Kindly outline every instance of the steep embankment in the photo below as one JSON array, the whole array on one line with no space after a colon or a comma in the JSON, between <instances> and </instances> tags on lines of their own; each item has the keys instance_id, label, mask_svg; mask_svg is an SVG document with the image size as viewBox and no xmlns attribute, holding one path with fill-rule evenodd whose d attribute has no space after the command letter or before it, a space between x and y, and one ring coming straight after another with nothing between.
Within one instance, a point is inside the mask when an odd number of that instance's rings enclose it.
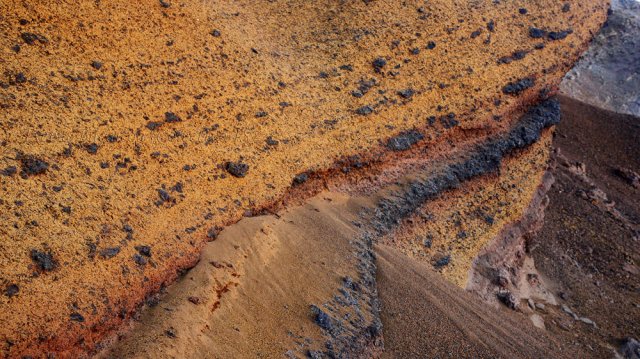
<instances>
[{"instance_id":1,"label":"steep embankment","mask_svg":"<svg viewBox=\"0 0 640 359\"><path fill-rule=\"evenodd\" d=\"M0 196L0 288L0 336L4 356L54 354L75 356L88 351L132 314L148 295L175 279L181 270L194 264L206 242L215 239L220 227L265 208L276 208L284 199L303 198L318 191L325 179L343 177L355 180L402 157L427 151L433 158L445 155L443 149L506 132L527 106L553 90L605 18L607 2L504 2L483 1L464 3L446 1L390 3L379 1L334 3L273 1L145 1L3 2L0 6L1 83Z\"/></svg>"}]
</instances>

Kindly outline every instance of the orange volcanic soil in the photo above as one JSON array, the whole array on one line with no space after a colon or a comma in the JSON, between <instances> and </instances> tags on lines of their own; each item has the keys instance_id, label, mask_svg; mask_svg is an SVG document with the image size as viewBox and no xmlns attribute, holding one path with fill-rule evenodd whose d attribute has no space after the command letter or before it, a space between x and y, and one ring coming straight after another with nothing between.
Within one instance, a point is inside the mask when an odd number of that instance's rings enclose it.
<instances>
[{"instance_id":1,"label":"orange volcanic soil","mask_svg":"<svg viewBox=\"0 0 640 359\"><path fill-rule=\"evenodd\" d=\"M65 357L94 351L103 338L133 314L144 298L174 280L182 270L194 264L206 242L215 239L221 227L266 208L274 208L293 187L318 186L327 175L395 161L414 145L430 148L503 133L528 106L554 91L562 76L576 60L605 19L608 1L458 2L441 0L396 2L190 1L116 1L29 1L0 3L0 130L0 352L7 357L53 353Z\"/></svg>"}]
</instances>

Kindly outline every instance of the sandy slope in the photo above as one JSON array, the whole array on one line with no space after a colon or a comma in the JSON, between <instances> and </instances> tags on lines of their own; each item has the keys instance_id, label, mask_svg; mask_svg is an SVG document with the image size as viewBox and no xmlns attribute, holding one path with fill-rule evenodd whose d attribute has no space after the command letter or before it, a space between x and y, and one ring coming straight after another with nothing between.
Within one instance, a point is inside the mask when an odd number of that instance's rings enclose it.
<instances>
[{"instance_id":1,"label":"sandy slope","mask_svg":"<svg viewBox=\"0 0 640 359\"><path fill-rule=\"evenodd\" d=\"M295 195L301 198L317 192L328 176L346 174L355 181L372 164L388 165L417 147L429 151L428 159L443 154L442 148L457 147L464 140L482 140L505 132L528 106L551 93L605 19L608 1L489 1L348 1L344 2L250 1L91 1L6 1L0 3L0 109L0 236L0 323L0 349L5 356L36 355L76 356L92 352L104 337L132 317L145 298L164 287L196 262L207 241L214 239L219 228L267 207L276 207L288 193L308 185Z\"/></svg>"},{"instance_id":2,"label":"sandy slope","mask_svg":"<svg viewBox=\"0 0 640 359\"><path fill-rule=\"evenodd\" d=\"M385 341L384 358L568 358L585 357L580 351L566 343L561 344L543 331L536 328L524 317L503 308L497 309L489 306L474 295L455 286L443 278L429 266L407 257L397 250L387 246L381 245L376 247L378 271L377 276Z\"/></svg>"}]
</instances>

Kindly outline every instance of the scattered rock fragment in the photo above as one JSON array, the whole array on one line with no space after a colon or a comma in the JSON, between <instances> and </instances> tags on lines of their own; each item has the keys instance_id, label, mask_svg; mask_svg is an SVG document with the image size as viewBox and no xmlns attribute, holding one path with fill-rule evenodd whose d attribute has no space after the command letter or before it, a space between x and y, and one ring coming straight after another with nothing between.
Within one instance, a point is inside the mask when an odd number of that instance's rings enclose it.
<instances>
[{"instance_id":1,"label":"scattered rock fragment","mask_svg":"<svg viewBox=\"0 0 640 359\"><path fill-rule=\"evenodd\" d=\"M92 61L91 65L94 69L99 70L103 67L103 63L99 61Z\"/></svg>"},{"instance_id":2,"label":"scattered rock fragment","mask_svg":"<svg viewBox=\"0 0 640 359\"><path fill-rule=\"evenodd\" d=\"M456 115L454 113L450 113L445 116L441 116L440 119L441 124L442 124L445 129L449 129L459 125L459 121L456 119Z\"/></svg>"},{"instance_id":3,"label":"scattered rock fragment","mask_svg":"<svg viewBox=\"0 0 640 359\"><path fill-rule=\"evenodd\" d=\"M405 89L398 91L398 95L403 98L405 99L409 99L413 96L415 92L413 89L409 88L408 88L406 89Z\"/></svg>"},{"instance_id":4,"label":"scattered rock fragment","mask_svg":"<svg viewBox=\"0 0 640 359\"><path fill-rule=\"evenodd\" d=\"M165 335L170 338L176 338L177 336L177 334L175 328L171 327L166 330L165 331Z\"/></svg>"},{"instance_id":5,"label":"scattered rock fragment","mask_svg":"<svg viewBox=\"0 0 640 359\"><path fill-rule=\"evenodd\" d=\"M70 314L70 320L77 322L84 322L85 320L83 316L79 313L75 312Z\"/></svg>"},{"instance_id":6,"label":"scattered rock fragment","mask_svg":"<svg viewBox=\"0 0 640 359\"><path fill-rule=\"evenodd\" d=\"M161 127L164 124L161 122L155 121L151 121L146 124L146 128L147 128L152 131L157 129Z\"/></svg>"},{"instance_id":7,"label":"scattered rock fragment","mask_svg":"<svg viewBox=\"0 0 640 359\"><path fill-rule=\"evenodd\" d=\"M279 141L275 140L272 136L268 136L265 141L268 146L277 146L279 143Z\"/></svg>"},{"instance_id":8,"label":"scattered rock fragment","mask_svg":"<svg viewBox=\"0 0 640 359\"><path fill-rule=\"evenodd\" d=\"M45 173L49 168L49 163L37 157L28 155L20 155L19 159L21 163L21 176L24 178L31 176L39 175Z\"/></svg>"},{"instance_id":9,"label":"scattered rock fragment","mask_svg":"<svg viewBox=\"0 0 640 359\"><path fill-rule=\"evenodd\" d=\"M240 161L236 162L232 162L230 161L225 164L225 168L228 173L237 178L241 178L245 177L248 172L249 168L249 165L241 162Z\"/></svg>"},{"instance_id":10,"label":"scattered rock fragment","mask_svg":"<svg viewBox=\"0 0 640 359\"><path fill-rule=\"evenodd\" d=\"M445 255L437 260L434 265L435 268L438 269L448 265L450 263L451 257L450 255Z\"/></svg>"},{"instance_id":11,"label":"scattered rock fragment","mask_svg":"<svg viewBox=\"0 0 640 359\"><path fill-rule=\"evenodd\" d=\"M1 170L0 171L0 175L2 175L10 177L16 174L17 172L17 167L13 166L9 166Z\"/></svg>"},{"instance_id":12,"label":"scattered rock fragment","mask_svg":"<svg viewBox=\"0 0 640 359\"><path fill-rule=\"evenodd\" d=\"M534 86L535 81L532 77L528 77L515 81L516 82L511 82L506 85L502 88L503 93L510 95L518 95L530 88Z\"/></svg>"},{"instance_id":13,"label":"scattered rock fragment","mask_svg":"<svg viewBox=\"0 0 640 359\"><path fill-rule=\"evenodd\" d=\"M384 66L386 66L387 62L384 58L380 57L377 57L372 63L372 65L375 71L377 72L381 72Z\"/></svg>"},{"instance_id":14,"label":"scattered rock fragment","mask_svg":"<svg viewBox=\"0 0 640 359\"><path fill-rule=\"evenodd\" d=\"M368 105L365 105L355 110L356 114L363 116L365 116L370 114L374 111L372 107Z\"/></svg>"},{"instance_id":15,"label":"scattered rock fragment","mask_svg":"<svg viewBox=\"0 0 640 359\"><path fill-rule=\"evenodd\" d=\"M22 39L22 40L29 45L33 45L36 41L42 44L47 44L49 40L45 37L41 35L29 32L24 32L20 35Z\"/></svg>"},{"instance_id":16,"label":"scattered rock fragment","mask_svg":"<svg viewBox=\"0 0 640 359\"><path fill-rule=\"evenodd\" d=\"M10 284L5 288L4 295L10 298L18 294L19 290L19 289L18 285L14 284Z\"/></svg>"},{"instance_id":17,"label":"scattered rock fragment","mask_svg":"<svg viewBox=\"0 0 640 359\"><path fill-rule=\"evenodd\" d=\"M396 136L389 139L386 146L390 149L394 151L403 151L407 150L416 143L424 139L424 135L416 130L411 130L402 132Z\"/></svg>"},{"instance_id":18,"label":"scattered rock fragment","mask_svg":"<svg viewBox=\"0 0 640 359\"><path fill-rule=\"evenodd\" d=\"M56 268L57 264L50 252L44 252L36 249L32 249L30 254L31 258L35 263L40 270L46 272L52 271Z\"/></svg>"},{"instance_id":19,"label":"scattered rock fragment","mask_svg":"<svg viewBox=\"0 0 640 359\"><path fill-rule=\"evenodd\" d=\"M300 173L294 177L293 182L294 185L300 185L306 182L309 178L308 174L306 173Z\"/></svg>"},{"instance_id":20,"label":"scattered rock fragment","mask_svg":"<svg viewBox=\"0 0 640 359\"><path fill-rule=\"evenodd\" d=\"M95 143L84 144L84 149L90 154L95 154L98 152L99 146Z\"/></svg>"},{"instance_id":21,"label":"scattered rock fragment","mask_svg":"<svg viewBox=\"0 0 640 359\"><path fill-rule=\"evenodd\" d=\"M529 30L529 36L532 38L537 39L544 38L547 34L547 32L541 29L533 27L532 26Z\"/></svg>"},{"instance_id":22,"label":"scattered rock fragment","mask_svg":"<svg viewBox=\"0 0 640 359\"><path fill-rule=\"evenodd\" d=\"M553 31L548 33L548 38L553 41L562 40L566 38L570 33L571 35L571 30L565 30L561 31Z\"/></svg>"},{"instance_id":23,"label":"scattered rock fragment","mask_svg":"<svg viewBox=\"0 0 640 359\"><path fill-rule=\"evenodd\" d=\"M218 226L210 228L207 232L207 238L210 242L218 238L217 237L222 230L222 228Z\"/></svg>"},{"instance_id":24,"label":"scattered rock fragment","mask_svg":"<svg viewBox=\"0 0 640 359\"><path fill-rule=\"evenodd\" d=\"M189 296L191 297L188 297L189 302L194 303L192 304L199 305L201 303L201 299L199 297L193 296Z\"/></svg>"},{"instance_id":25,"label":"scattered rock fragment","mask_svg":"<svg viewBox=\"0 0 640 359\"><path fill-rule=\"evenodd\" d=\"M143 266L147 264L148 262L148 260L144 257L138 254L134 254L132 258L135 263L141 266Z\"/></svg>"},{"instance_id":26,"label":"scattered rock fragment","mask_svg":"<svg viewBox=\"0 0 640 359\"><path fill-rule=\"evenodd\" d=\"M120 251L121 250L120 247L108 247L110 248L105 248L100 251L100 256L105 259L109 259L115 257Z\"/></svg>"},{"instance_id":27,"label":"scattered rock fragment","mask_svg":"<svg viewBox=\"0 0 640 359\"><path fill-rule=\"evenodd\" d=\"M513 310L516 310L518 306L517 300L515 296L509 291L505 290L501 291L496 294L498 299L505 305L509 308Z\"/></svg>"},{"instance_id":28,"label":"scattered rock fragment","mask_svg":"<svg viewBox=\"0 0 640 359\"><path fill-rule=\"evenodd\" d=\"M333 329L333 325L331 317L325 312L316 305L311 305L311 311L313 315L315 323L323 329L331 332Z\"/></svg>"},{"instance_id":29,"label":"scattered rock fragment","mask_svg":"<svg viewBox=\"0 0 640 359\"><path fill-rule=\"evenodd\" d=\"M166 112L165 115L165 122L170 123L181 122L182 120L179 116L172 112Z\"/></svg>"},{"instance_id":30,"label":"scattered rock fragment","mask_svg":"<svg viewBox=\"0 0 640 359\"><path fill-rule=\"evenodd\" d=\"M150 257L152 256L151 251L151 247L146 245L139 245L141 246L136 246L134 247L138 252L141 255L146 257Z\"/></svg>"}]
</instances>

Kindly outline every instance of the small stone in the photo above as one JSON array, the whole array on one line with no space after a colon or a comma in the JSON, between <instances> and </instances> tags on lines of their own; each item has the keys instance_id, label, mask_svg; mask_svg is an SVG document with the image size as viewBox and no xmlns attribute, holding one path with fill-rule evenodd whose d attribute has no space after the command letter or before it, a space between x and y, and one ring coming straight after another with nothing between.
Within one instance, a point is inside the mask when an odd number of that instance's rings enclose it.
<instances>
[{"instance_id":1,"label":"small stone","mask_svg":"<svg viewBox=\"0 0 640 359\"><path fill-rule=\"evenodd\" d=\"M296 185L300 185L306 182L309 178L308 174L306 173L303 173L296 175L293 180L293 184Z\"/></svg>"},{"instance_id":2,"label":"small stone","mask_svg":"<svg viewBox=\"0 0 640 359\"><path fill-rule=\"evenodd\" d=\"M6 288L4 292L5 296L9 297L10 298L18 294L19 290L19 289L18 285L14 284L9 284Z\"/></svg>"},{"instance_id":3,"label":"small stone","mask_svg":"<svg viewBox=\"0 0 640 359\"><path fill-rule=\"evenodd\" d=\"M503 93L510 95L518 95L530 88L534 86L535 82L534 78L524 78L514 82L509 83L502 88Z\"/></svg>"},{"instance_id":4,"label":"small stone","mask_svg":"<svg viewBox=\"0 0 640 359\"><path fill-rule=\"evenodd\" d=\"M405 89L398 91L398 95L403 98L405 99L409 99L413 96L415 92L413 89L409 88L408 88L406 89Z\"/></svg>"},{"instance_id":5,"label":"small stone","mask_svg":"<svg viewBox=\"0 0 640 359\"><path fill-rule=\"evenodd\" d=\"M222 228L216 226L211 228L207 231L207 237L209 241L213 241L213 240L217 239L218 236L222 229Z\"/></svg>"},{"instance_id":6,"label":"small stone","mask_svg":"<svg viewBox=\"0 0 640 359\"><path fill-rule=\"evenodd\" d=\"M450 255L446 255L437 260L434 265L435 268L441 268L449 264L451 259L451 257Z\"/></svg>"},{"instance_id":7,"label":"small stone","mask_svg":"<svg viewBox=\"0 0 640 359\"><path fill-rule=\"evenodd\" d=\"M179 116L172 112L166 112L165 115L165 122L170 123L181 122L182 120Z\"/></svg>"},{"instance_id":8,"label":"small stone","mask_svg":"<svg viewBox=\"0 0 640 359\"><path fill-rule=\"evenodd\" d=\"M333 328L333 324L331 319L330 316L321 309L315 305L311 305L311 309L313 316L314 314L314 319L317 325L321 327L323 329L329 331Z\"/></svg>"},{"instance_id":9,"label":"small stone","mask_svg":"<svg viewBox=\"0 0 640 359\"><path fill-rule=\"evenodd\" d=\"M21 73L17 73L15 77L15 81L17 84L21 84L27 82L27 79L23 72L19 72Z\"/></svg>"},{"instance_id":10,"label":"small stone","mask_svg":"<svg viewBox=\"0 0 640 359\"><path fill-rule=\"evenodd\" d=\"M585 317L580 317L578 320L586 324L590 325L594 327L597 327L596 323L590 319Z\"/></svg>"},{"instance_id":11,"label":"small stone","mask_svg":"<svg viewBox=\"0 0 640 359\"><path fill-rule=\"evenodd\" d=\"M385 59L381 57L377 57L372 63L372 67L373 66L375 71L377 72L381 72L382 69L387 63Z\"/></svg>"},{"instance_id":12,"label":"small stone","mask_svg":"<svg viewBox=\"0 0 640 359\"><path fill-rule=\"evenodd\" d=\"M16 174L17 172L17 167L13 166L9 166L2 170L0 170L0 174L6 176L10 177Z\"/></svg>"},{"instance_id":13,"label":"small stone","mask_svg":"<svg viewBox=\"0 0 640 359\"><path fill-rule=\"evenodd\" d=\"M155 130L163 125L163 123L161 122L153 121L146 123L146 127L150 130Z\"/></svg>"},{"instance_id":14,"label":"small stone","mask_svg":"<svg viewBox=\"0 0 640 359\"><path fill-rule=\"evenodd\" d=\"M225 168L228 173L237 178L244 178L248 172L250 166L246 164L241 162L228 162L225 164Z\"/></svg>"},{"instance_id":15,"label":"small stone","mask_svg":"<svg viewBox=\"0 0 640 359\"><path fill-rule=\"evenodd\" d=\"M134 247L138 252L141 255L147 257L151 257L152 255L151 251L151 247L147 245L139 245L141 246L136 246Z\"/></svg>"},{"instance_id":16,"label":"small stone","mask_svg":"<svg viewBox=\"0 0 640 359\"><path fill-rule=\"evenodd\" d=\"M547 33L547 32L541 29L533 27L532 26L529 30L529 36L536 39L545 37Z\"/></svg>"},{"instance_id":17,"label":"small stone","mask_svg":"<svg viewBox=\"0 0 640 359\"><path fill-rule=\"evenodd\" d=\"M501 302L509 308L513 310L516 310L518 306L517 300L515 296L509 291L504 290L497 293L497 297L500 301Z\"/></svg>"},{"instance_id":18,"label":"small stone","mask_svg":"<svg viewBox=\"0 0 640 359\"><path fill-rule=\"evenodd\" d=\"M146 265L148 261L147 260L147 259L142 256L138 254L134 254L133 257L132 257L135 263L142 266Z\"/></svg>"},{"instance_id":19,"label":"small stone","mask_svg":"<svg viewBox=\"0 0 640 359\"><path fill-rule=\"evenodd\" d=\"M83 316L79 313L75 312L70 314L70 320L78 322L84 322L85 320Z\"/></svg>"},{"instance_id":20,"label":"small stone","mask_svg":"<svg viewBox=\"0 0 640 359\"><path fill-rule=\"evenodd\" d=\"M363 116L365 116L370 114L374 111L372 107L368 105L365 105L355 110L356 114Z\"/></svg>"},{"instance_id":21,"label":"small stone","mask_svg":"<svg viewBox=\"0 0 640 359\"><path fill-rule=\"evenodd\" d=\"M193 303L193 304L197 305L201 303L201 299L199 297L191 296L189 297L188 298L189 302Z\"/></svg>"},{"instance_id":22,"label":"small stone","mask_svg":"<svg viewBox=\"0 0 640 359\"><path fill-rule=\"evenodd\" d=\"M535 302L530 298L528 298L527 301L528 306L532 309L535 309Z\"/></svg>"},{"instance_id":23,"label":"small stone","mask_svg":"<svg viewBox=\"0 0 640 359\"><path fill-rule=\"evenodd\" d=\"M98 61L93 61L91 64L91 65L94 69L99 70L102 68L103 64L102 62Z\"/></svg>"},{"instance_id":24,"label":"small stone","mask_svg":"<svg viewBox=\"0 0 640 359\"><path fill-rule=\"evenodd\" d=\"M211 35L215 37L219 37L221 36L221 32L219 30L215 29L211 31Z\"/></svg>"},{"instance_id":25,"label":"small stone","mask_svg":"<svg viewBox=\"0 0 640 359\"><path fill-rule=\"evenodd\" d=\"M32 156L20 156L21 165L22 169L20 174L25 178L29 176L38 175L45 173L49 169L49 164L45 161L36 157Z\"/></svg>"},{"instance_id":26,"label":"small stone","mask_svg":"<svg viewBox=\"0 0 640 359\"><path fill-rule=\"evenodd\" d=\"M534 326L540 329L546 330L545 329L544 319L538 314L533 314L529 316L529 317Z\"/></svg>"},{"instance_id":27,"label":"small stone","mask_svg":"<svg viewBox=\"0 0 640 359\"><path fill-rule=\"evenodd\" d=\"M96 154L98 150L99 146L95 143L91 143L89 144L85 144L84 147L87 152L91 154Z\"/></svg>"},{"instance_id":28,"label":"small stone","mask_svg":"<svg viewBox=\"0 0 640 359\"><path fill-rule=\"evenodd\" d=\"M50 252L44 252L34 249L30 252L31 259L35 262L39 269L46 272L54 270L57 264Z\"/></svg>"},{"instance_id":29,"label":"small stone","mask_svg":"<svg viewBox=\"0 0 640 359\"><path fill-rule=\"evenodd\" d=\"M171 327L166 330L165 331L165 335L170 338L176 338L177 336L176 330L172 327Z\"/></svg>"},{"instance_id":30,"label":"small stone","mask_svg":"<svg viewBox=\"0 0 640 359\"><path fill-rule=\"evenodd\" d=\"M272 138L272 136L268 136L266 140L265 141L268 146L277 146L279 143L280 142Z\"/></svg>"},{"instance_id":31,"label":"small stone","mask_svg":"<svg viewBox=\"0 0 640 359\"><path fill-rule=\"evenodd\" d=\"M105 259L109 259L117 255L120 251L120 247L110 247L108 248L102 249L100 252L100 256Z\"/></svg>"},{"instance_id":32,"label":"small stone","mask_svg":"<svg viewBox=\"0 0 640 359\"><path fill-rule=\"evenodd\" d=\"M548 34L548 38L553 41L561 40L566 38L570 33L570 31L566 30L564 31L557 31L549 32Z\"/></svg>"},{"instance_id":33,"label":"small stone","mask_svg":"<svg viewBox=\"0 0 640 359\"><path fill-rule=\"evenodd\" d=\"M23 40L23 41L29 45L33 45L36 41L42 43L40 44L44 44L48 43L48 39L45 37L41 35L28 32L24 32L20 35Z\"/></svg>"}]
</instances>

